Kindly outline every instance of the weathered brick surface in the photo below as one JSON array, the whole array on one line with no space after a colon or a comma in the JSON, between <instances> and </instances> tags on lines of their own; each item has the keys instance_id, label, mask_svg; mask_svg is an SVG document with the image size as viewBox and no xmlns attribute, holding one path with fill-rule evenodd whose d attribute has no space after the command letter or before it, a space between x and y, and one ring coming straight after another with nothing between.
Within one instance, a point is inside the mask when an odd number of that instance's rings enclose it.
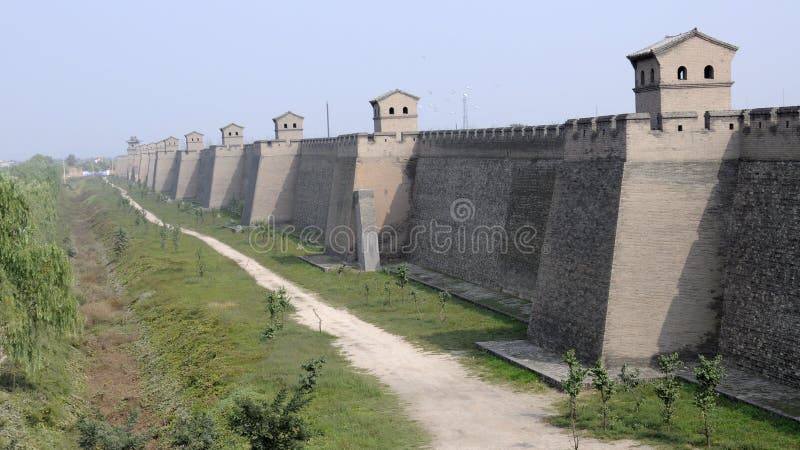
<instances>
[{"instance_id":1,"label":"weathered brick surface","mask_svg":"<svg viewBox=\"0 0 800 450\"><path fill-rule=\"evenodd\" d=\"M729 211L736 179L736 161L634 161L625 163L620 198L603 349L603 356L612 364L633 363L648 364L654 355L680 350L690 355L715 352L722 298L721 277L724 263L725 219Z\"/></svg>"},{"instance_id":2,"label":"weathered brick surface","mask_svg":"<svg viewBox=\"0 0 800 450\"><path fill-rule=\"evenodd\" d=\"M733 357L743 366L788 384L800 387L800 260L798 252L800 245L800 162L743 162L740 169L730 225L730 239L728 247L728 262L725 273L724 310L719 347L724 354Z\"/></svg>"},{"instance_id":3,"label":"weathered brick surface","mask_svg":"<svg viewBox=\"0 0 800 450\"><path fill-rule=\"evenodd\" d=\"M544 241L528 334L533 343L548 349L561 352L573 347L582 359L591 360L600 356L602 349L619 200L624 162L616 160L592 161L564 161L558 169L548 227Z\"/></svg>"},{"instance_id":4,"label":"weathered brick surface","mask_svg":"<svg viewBox=\"0 0 800 450\"><path fill-rule=\"evenodd\" d=\"M412 199L410 259L417 264L491 288L514 293L531 299L536 283L540 253L551 202L558 154L553 150L559 146L555 139L540 143L524 142L505 142L501 140L476 140L469 142L434 142L421 149L416 166Z\"/></svg>"}]
</instances>

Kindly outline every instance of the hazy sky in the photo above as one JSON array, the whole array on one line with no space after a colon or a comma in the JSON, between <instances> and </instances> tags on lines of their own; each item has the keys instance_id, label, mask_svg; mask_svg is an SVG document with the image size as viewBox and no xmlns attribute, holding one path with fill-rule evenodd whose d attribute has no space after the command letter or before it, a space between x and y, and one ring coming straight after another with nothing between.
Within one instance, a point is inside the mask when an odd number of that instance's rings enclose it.
<instances>
[{"instance_id":1,"label":"hazy sky","mask_svg":"<svg viewBox=\"0 0 800 450\"><path fill-rule=\"evenodd\" d=\"M703 1L635 2L431 1L354 2L256 1L70 1L0 0L0 107L0 159L24 159L38 152L60 157L122 154L130 134L146 143L196 130L205 133L208 141L219 143L219 128L233 121L245 127L246 141L273 137L272 118L288 109L305 116L305 137L325 136L325 101L330 103L332 135L372 131L370 99L390 89L400 88L421 96L420 129L452 128L461 123L463 91L470 96L469 125L475 127L557 123L569 118L634 111L633 70L625 55L665 36L698 27L701 31L741 47L734 60L733 108L800 104L796 31L800 2L762 2Z\"/></svg>"}]
</instances>

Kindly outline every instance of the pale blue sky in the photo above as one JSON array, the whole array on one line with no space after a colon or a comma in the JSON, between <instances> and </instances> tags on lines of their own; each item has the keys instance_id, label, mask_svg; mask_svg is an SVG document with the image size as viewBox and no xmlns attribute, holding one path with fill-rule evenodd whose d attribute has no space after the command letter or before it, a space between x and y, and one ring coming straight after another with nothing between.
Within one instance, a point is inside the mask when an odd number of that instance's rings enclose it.
<instances>
[{"instance_id":1,"label":"pale blue sky","mask_svg":"<svg viewBox=\"0 0 800 450\"><path fill-rule=\"evenodd\" d=\"M734 61L733 108L800 104L796 25L800 12L800 2L740 2L722 1L616 2L399 1L387 2L227 1L218 3L195 1L0 1L0 47L3 63L0 72L0 159L24 159L38 152L60 157L122 154L130 134L148 142L197 130L219 143L218 128L233 121L245 127L246 141L273 137L271 118L289 109L304 116L306 137L325 136L325 100L330 102L332 135L373 130L368 99L398 87L421 96L420 129L453 128L461 119L461 93L469 85L471 127L558 123L570 118L634 111L632 68L624 55L664 37L698 27L701 31L741 47Z\"/></svg>"}]
</instances>

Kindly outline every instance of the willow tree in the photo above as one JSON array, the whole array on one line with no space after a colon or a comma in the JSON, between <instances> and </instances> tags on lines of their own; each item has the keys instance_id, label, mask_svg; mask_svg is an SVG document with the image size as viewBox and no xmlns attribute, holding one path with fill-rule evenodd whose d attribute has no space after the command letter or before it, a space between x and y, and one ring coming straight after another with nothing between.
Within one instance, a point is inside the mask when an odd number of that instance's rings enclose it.
<instances>
[{"instance_id":1,"label":"willow tree","mask_svg":"<svg viewBox=\"0 0 800 450\"><path fill-rule=\"evenodd\" d=\"M9 359L18 364L28 371L34 372L41 366L43 349L49 339L56 339L69 334L75 330L77 322L77 303L71 291L72 275L67 256L63 250L54 244L43 242L34 236L32 219L33 215L31 205L16 182L0 176L0 364Z\"/></svg>"}]
</instances>

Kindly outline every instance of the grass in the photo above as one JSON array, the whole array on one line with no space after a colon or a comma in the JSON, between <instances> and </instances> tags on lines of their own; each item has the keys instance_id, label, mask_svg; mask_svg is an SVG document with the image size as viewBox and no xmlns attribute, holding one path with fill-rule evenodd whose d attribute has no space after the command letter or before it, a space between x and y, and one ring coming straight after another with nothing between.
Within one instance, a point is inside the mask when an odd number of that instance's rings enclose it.
<instances>
[{"instance_id":1,"label":"grass","mask_svg":"<svg viewBox=\"0 0 800 450\"><path fill-rule=\"evenodd\" d=\"M603 431L599 394L592 390L579 395L578 420L577 425L586 435L606 440L633 439L652 444L672 448L705 448L702 417L699 410L693 403L695 386L682 382L673 422L669 431L662 421L662 404L655 394L653 384L644 384L636 391L616 393L610 402L611 417L609 430ZM742 403L720 398L713 416L714 430L712 436L713 447L724 449L777 449L800 448L800 424ZM568 404L566 399L558 404L560 414L551 418L551 423L563 427L569 427ZM640 410L636 411L637 399L641 399Z\"/></svg>"},{"instance_id":2,"label":"grass","mask_svg":"<svg viewBox=\"0 0 800 450\"><path fill-rule=\"evenodd\" d=\"M118 226L124 226L131 236L130 248L116 268L117 276L133 300L132 307L145 337L138 345L142 358L145 389L157 412L167 421L175 414L198 408L210 411L219 419L230 397L238 391L252 391L272 396L279 388L296 384L302 362L322 355L327 359L314 399L305 413L319 434L309 442L309 448L414 448L427 443L428 436L419 426L407 418L398 400L373 377L354 370L332 345L332 338L289 321L273 340L264 340L259 336L268 322L263 289L233 262L219 255L200 241L184 235L180 237L178 251L173 251L171 242L161 251L157 227L152 224L135 226L133 214L118 205L118 195L109 187L95 180L81 182L80 188L90 194L86 200L90 207L105 212L97 219L104 221L99 231L107 236ZM201 278L196 270L197 251L202 246L206 274ZM225 448L241 446L232 440L224 444Z\"/></svg>"},{"instance_id":3,"label":"grass","mask_svg":"<svg viewBox=\"0 0 800 450\"><path fill-rule=\"evenodd\" d=\"M158 201L156 194L150 193L142 197L138 188L128 190L134 200L166 222L194 230L213 237L260 262L264 266L305 289L318 293L328 303L345 308L362 319L379 326L388 332L402 336L425 349L455 353L461 356L473 372L487 380L509 383L517 388L541 391L547 388L536 375L477 349L474 343L478 341L521 339L526 336L526 324L455 298L449 300L447 306L447 321L439 321L438 291L411 281L402 292L395 282L397 277L386 272L363 273L350 270L325 272L299 259L300 255L308 254L305 249L299 249L295 238L289 237L288 245L275 245L269 250L250 243L250 232L234 233L221 225L236 220L222 214L218 219L206 213L204 222L199 221L191 210L180 210L177 202L166 203ZM417 314L410 296L411 289L416 292L420 305L421 319ZM388 304L384 289L388 282L392 304ZM113 180L120 187L127 188L127 182L118 178ZM365 284L370 286L369 299L365 295Z\"/></svg>"}]
</instances>

